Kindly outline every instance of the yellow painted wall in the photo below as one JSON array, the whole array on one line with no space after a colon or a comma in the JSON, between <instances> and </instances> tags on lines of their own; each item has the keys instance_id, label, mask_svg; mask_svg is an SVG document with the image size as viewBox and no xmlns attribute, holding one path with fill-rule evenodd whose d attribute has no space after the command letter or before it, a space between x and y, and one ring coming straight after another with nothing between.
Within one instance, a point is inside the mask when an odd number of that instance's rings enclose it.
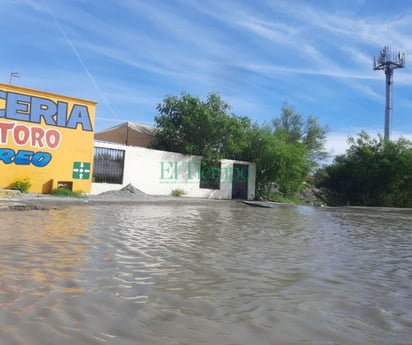
<instances>
[{"instance_id":1,"label":"yellow painted wall","mask_svg":"<svg viewBox=\"0 0 412 345\"><path fill-rule=\"evenodd\" d=\"M40 193L49 193L58 186L58 182L68 182L72 184L72 190L89 193L91 188L94 145L94 136L95 102L0 83L0 188L11 188L12 183L19 180L28 178L32 185L29 192Z\"/></svg>"}]
</instances>

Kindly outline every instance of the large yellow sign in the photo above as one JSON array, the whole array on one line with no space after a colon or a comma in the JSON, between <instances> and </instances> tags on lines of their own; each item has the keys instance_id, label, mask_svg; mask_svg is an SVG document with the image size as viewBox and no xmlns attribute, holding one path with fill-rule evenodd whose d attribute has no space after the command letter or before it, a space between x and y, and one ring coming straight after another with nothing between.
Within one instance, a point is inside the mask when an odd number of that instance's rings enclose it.
<instances>
[{"instance_id":1,"label":"large yellow sign","mask_svg":"<svg viewBox=\"0 0 412 345\"><path fill-rule=\"evenodd\" d=\"M32 186L29 192L48 193L60 185L79 191L90 193L94 143L93 139L94 135L93 130L95 114L95 102L4 84L0 84L0 188L10 188L15 181L29 179Z\"/></svg>"}]
</instances>

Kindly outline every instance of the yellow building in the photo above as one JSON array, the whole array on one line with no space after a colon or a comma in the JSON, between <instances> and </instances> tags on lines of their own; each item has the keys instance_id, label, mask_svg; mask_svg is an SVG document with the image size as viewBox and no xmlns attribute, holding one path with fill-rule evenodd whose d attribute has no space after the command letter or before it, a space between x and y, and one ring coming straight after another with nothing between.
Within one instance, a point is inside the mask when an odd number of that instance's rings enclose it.
<instances>
[{"instance_id":1,"label":"yellow building","mask_svg":"<svg viewBox=\"0 0 412 345\"><path fill-rule=\"evenodd\" d=\"M31 184L29 192L40 193L49 193L59 186L63 185L74 191L90 192L91 187L94 144L94 136L95 102L0 83L0 188L11 188L14 182L19 180L28 179Z\"/></svg>"}]
</instances>

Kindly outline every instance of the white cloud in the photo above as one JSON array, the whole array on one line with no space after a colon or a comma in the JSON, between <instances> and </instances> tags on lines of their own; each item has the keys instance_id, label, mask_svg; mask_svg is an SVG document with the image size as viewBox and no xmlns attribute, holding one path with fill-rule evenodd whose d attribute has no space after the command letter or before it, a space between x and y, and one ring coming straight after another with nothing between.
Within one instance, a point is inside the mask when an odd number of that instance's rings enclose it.
<instances>
[{"instance_id":1,"label":"white cloud","mask_svg":"<svg viewBox=\"0 0 412 345\"><path fill-rule=\"evenodd\" d=\"M0 26L4 30L14 22L18 22L27 42L21 42L22 50L30 49L30 59L18 59L17 39L9 40L10 57L0 68L6 76L15 69L23 76L17 83L96 100L101 118L115 115L122 119L138 113L153 114L157 103L167 94L176 94L186 91L202 98L209 92L219 92L233 107L236 114L245 114L260 122L268 121L275 116L284 102L288 101L304 113L324 114L322 119L334 127L334 119L339 117L343 126L357 124L356 115L349 113L353 106L356 114L365 110L375 114L384 101L384 72L372 70L372 60L389 38L397 38L392 42L401 48L411 41L409 33L412 11L407 11L386 18L385 14L361 17L349 7L343 12L325 10L334 6L304 1L263 0L258 2L223 0L176 0L172 3L160 0L103 2L97 0L83 1L55 1L46 3L67 36L67 40L49 15L44 1L26 0L5 0L7 14ZM407 87L412 85L412 73L407 68L395 72L395 110L403 107L403 112L411 108ZM33 37L42 39L27 40L30 34L27 28L33 28ZM74 47L84 64L75 56ZM24 7L28 8L26 12L19 12Z\"/></svg>"},{"instance_id":2,"label":"white cloud","mask_svg":"<svg viewBox=\"0 0 412 345\"><path fill-rule=\"evenodd\" d=\"M349 147L347 141L350 136L356 138L363 130L367 132L371 137L376 137L379 135L383 135L383 129L381 130L376 129L372 128L368 129L354 128L350 128L342 132L332 132L328 133L325 147L332 157L344 154ZM397 131L392 131L391 140L397 140L402 137L409 140L412 140L412 132L410 133L403 132Z\"/></svg>"}]
</instances>

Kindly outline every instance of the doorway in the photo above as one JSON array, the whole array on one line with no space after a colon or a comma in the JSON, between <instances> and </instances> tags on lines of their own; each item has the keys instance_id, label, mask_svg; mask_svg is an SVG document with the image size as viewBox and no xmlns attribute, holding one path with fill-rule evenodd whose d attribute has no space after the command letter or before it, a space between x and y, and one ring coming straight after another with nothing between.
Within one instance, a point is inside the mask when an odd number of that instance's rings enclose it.
<instances>
[{"instance_id":1,"label":"doorway","mask_svg":"<svg viewBox=\"0 0 412 345\"><path fill-rule=\"evenodd\" d=\"M232 199L241 199L248 200L248 187L249 169L249 165L243 164L233 164L232 191Z\"/></svg>"}]
</instances>

